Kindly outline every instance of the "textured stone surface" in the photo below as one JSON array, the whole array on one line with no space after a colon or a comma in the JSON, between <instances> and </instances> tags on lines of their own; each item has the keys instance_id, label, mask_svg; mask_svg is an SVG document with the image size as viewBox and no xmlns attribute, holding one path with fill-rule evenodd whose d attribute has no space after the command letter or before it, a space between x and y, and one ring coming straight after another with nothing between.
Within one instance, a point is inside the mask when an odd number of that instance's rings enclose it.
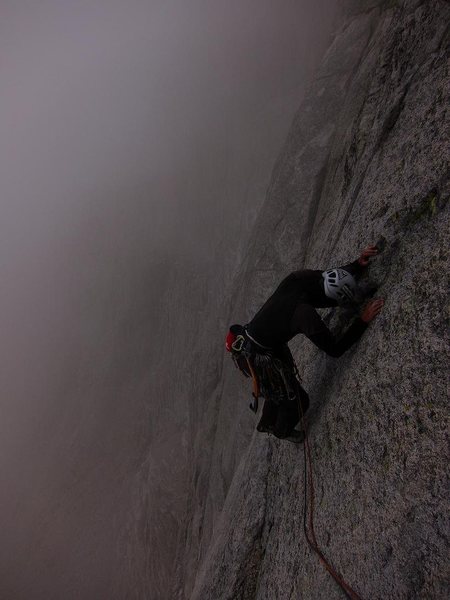
<instances>
[{"instance_id":1,"label":"textured stone surface","mask_svg":"<svg viewBox=\"0 0 450 600\"><path fill-rule=\"evenodd\" d=\"M202 248L209 250L201 256L180 256L178 250L167 257L161 284L152 277L148 278L158 295L158 304L151 302L156 322L148 323L142 334L152 331L148 363L153 367L146 371L146 406L135 412L142 417L141 442L145 450L134 472L134 506L130 516L129 532L118 550L135 598L165 600L174 598L170 583L181 581L188 591L193 586L198 566L209 544L212 524L223 502L242 451L223 452L221 437L216 435L222 384L222 340L217 340L217 332L225 330L233 281L231 276L242 257L251 226L264 199L274 161L289 129L290 119L298 105L299 88L288 96L280 98L259 110L240 130L241 142L238 149L232 146L220 155L226 175L218 188L216 171L213 167L203 180L198 192L211 194L215 206L227 205L213 240L210 231L205 232ZM239 449L247 448L253 420L247 415L247 424L239 438ZM235 379L235 390L239 390L241 381ZM212 166L218 160L217 156L210 156ZM231 229L234 241L230 245ZM241 424L232 419L233 426Z\"/></svg>"},{"instance_id":2,"label":"textured stone surface","mask_svg":"<svg viewBox=\"0 0 450 600\"><path fill-rule=\"evenodd\" d=\"M427 2L391 2L348 3L347 20L343 23L299 112L273 172L271 184L236 281L236 291L228 307L230 322L248 319L280 279L294 267L326 268L353 258L366 243L381 241L385 252L373 262L369 275L379 286L378 294L386 298L385 309L357 345L337 360L326 357L306 340L298 339L292 346L312 402L309 419L316 488L316 534L325 554L364 599L446 599L445 576L449 529L446 517L446 410L448 357L449 140L447 111L449 83L447 63L449 4L438 0ZM180 541L174 597L210 600L336 599L344 596L307 546L303 534L303 449L253 432L255 420L247 408L249 391L228 361L219 357L202 392L211 394L206 412L195 416L199 434L191 456L196 469L186 520L186 536ZM333 327L339 328L346 319L337 311L326 316Z\"/></svg>"}]
</instances>

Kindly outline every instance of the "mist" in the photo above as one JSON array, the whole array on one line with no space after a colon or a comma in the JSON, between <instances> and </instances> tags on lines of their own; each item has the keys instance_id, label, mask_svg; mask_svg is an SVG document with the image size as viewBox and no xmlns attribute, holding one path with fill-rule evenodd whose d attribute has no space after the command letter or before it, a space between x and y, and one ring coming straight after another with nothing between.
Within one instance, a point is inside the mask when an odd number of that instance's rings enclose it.
<instances>
[{"instance_id":1,"label":"mist","mask_svg":"<svg viewBox=\"0 0 450 600\"><path fill-rule=\"evenodd\" d=\"M272 165L310 77L329 40L335 16L335 4L329 0L158 1L154 0L0 1L0 173L1 188L0 229L1 321L0 481L0 596L6 600L145 597L138 583L149 563L133 554L136 547L146 547L145 534L136 545L139 528L136 518L137 474L158 429L153 371L160 343L161 317L173 280L170 273L175 264L200 278L210 276L203 263L214 261L219 283L231 277L238 250L231 248L228 256L217 256L217 248L238 232L248 233L267 186ZM260 183L252 205L242 207L249 168ZM153 461L170 461L170 457L155 453ZM160 551L152 537L152 554ZM165 380L157 380L164 396Z\"/></svg>"}]
</instances>

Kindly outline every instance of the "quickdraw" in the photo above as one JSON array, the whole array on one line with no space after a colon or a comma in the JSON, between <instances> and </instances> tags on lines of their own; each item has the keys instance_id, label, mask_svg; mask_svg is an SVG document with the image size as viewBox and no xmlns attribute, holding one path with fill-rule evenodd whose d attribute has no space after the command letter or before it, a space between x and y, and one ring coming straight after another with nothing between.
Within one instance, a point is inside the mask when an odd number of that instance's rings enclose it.
<instances>
[{"instance_id":1,"label":"quickdraw","mask_svg":"<svg viewBox=\"0 0 450 600\"><path fill-rule=\"evenodd\" d=\"M252 411L256 413L258 409L258 402L260 395L260 389L258 379L256 374L248 357L246 357L247 362L252 379L252 385L253 389L252 391L253 401L249 406Z\"/></svg>"}]
</instances>

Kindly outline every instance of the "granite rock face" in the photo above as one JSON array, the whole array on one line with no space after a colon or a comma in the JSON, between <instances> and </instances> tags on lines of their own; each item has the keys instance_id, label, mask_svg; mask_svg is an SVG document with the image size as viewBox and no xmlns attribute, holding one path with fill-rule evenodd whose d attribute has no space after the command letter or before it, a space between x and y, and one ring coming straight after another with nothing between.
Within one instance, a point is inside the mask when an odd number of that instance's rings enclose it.
<instances>
[{"instance_id":1,"label":"granite rock face","mask_svg":"<svg viewBox=\"0 0 450 600\"><path fill-rule=\"evenodd\" d=\"M308 420L316 493L316 531L319 544L335 567L364 599L446 599L445 575L449 526L445 514L447 448L446 419L448 351L449 143L447 108L449 104L448 52L450 7L445 1L346 2L346 16L295 119L274 171L267 195L235 281L235 294L222 308L229 322L247 321L288 271L301 268L327 268L354 259L366 244L378 242L383 251L371 264L368 277L379 286L377 295L386 298L385 308L356 346L339 359L328 358L305 339L298 339L291 345L312 402ZM185 534L180 540L173 598L199 600L339 599L344 595L308 548L303 532L303 448L255 432L255 419L247 408L250 390L220 349L210 348L216 359L201 392L209 396L207 408L195 416L197 436L190 455L196 470L191 482L191 499L187 509ZM349 318L338 310L323 314L330 326L338 331Z\"/></svg>"}]
</instances>

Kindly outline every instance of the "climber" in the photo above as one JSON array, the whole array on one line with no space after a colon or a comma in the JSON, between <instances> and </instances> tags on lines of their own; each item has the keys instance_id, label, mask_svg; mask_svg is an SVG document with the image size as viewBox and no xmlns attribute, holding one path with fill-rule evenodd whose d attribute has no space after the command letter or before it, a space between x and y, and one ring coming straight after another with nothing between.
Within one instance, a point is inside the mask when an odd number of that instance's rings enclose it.
<instances>
[{"instance_id":1,"label":"climber","mask_svg":"<svg viewBox=\"0 0 450 600\"><path fill-rule=\"evenodd\" d=\"M287 344L295 335L304 334L319 348L332 357L339 357L360 338L369 324L380 312L384 304L384 299L373 299L369 301L341 338L335 339L315 309L345 305L360 304L366 295L372 294L373 289L366 294L357 283L372 258L378 254L378 248L372 245L365 248L357 260L345 266L324 271L316 270L301 270L289 274L246 326L236 325L231 326L226 339L226 349L231 352L236 364L245 374L263 382L261 393L265 400L261 418L257 427L258 431L272 433L278 437L296 442L303 441L303 432L294 429L300 418L298 402L292 400L294 393L303 413L309 408L309 397L298 381L294 382L295 364ZM267 381L278 372L287 392L283 395L273 394Z\"/></svg>"}]
</instances>

